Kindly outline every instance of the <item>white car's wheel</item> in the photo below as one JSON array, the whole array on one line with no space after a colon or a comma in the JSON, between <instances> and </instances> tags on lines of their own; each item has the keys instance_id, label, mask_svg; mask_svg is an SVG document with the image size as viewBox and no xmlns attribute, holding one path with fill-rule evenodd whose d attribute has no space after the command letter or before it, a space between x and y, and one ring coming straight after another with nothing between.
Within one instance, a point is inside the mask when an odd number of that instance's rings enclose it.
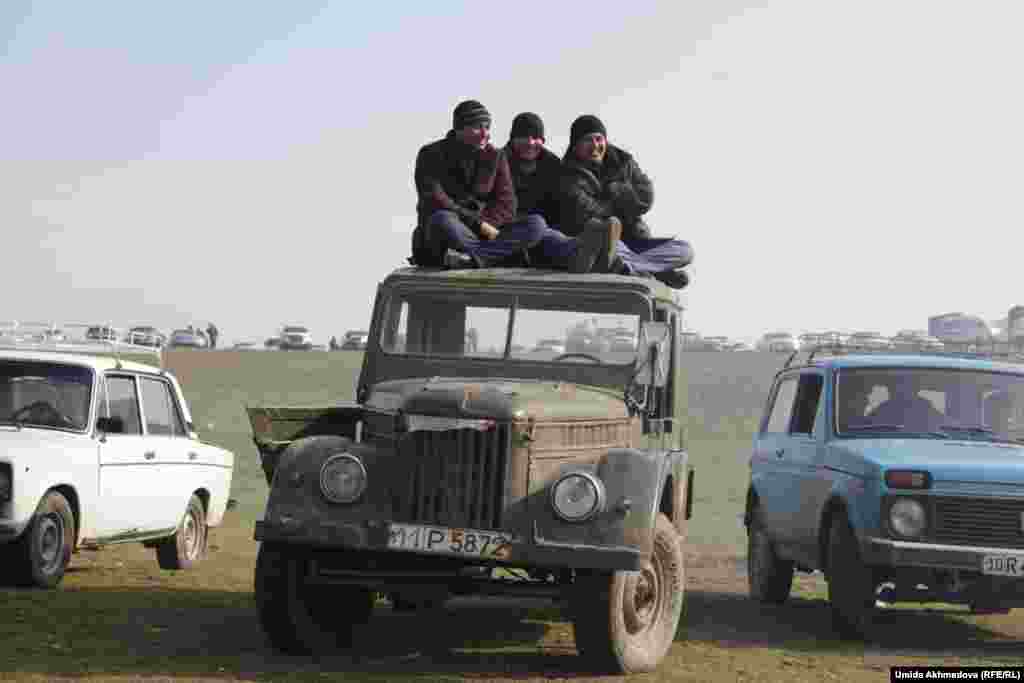
<instances>
[{"instance_id":1,"label":"white car's wheel","mask_svg":"<svg viewBox=\"0 0 1024 683\"><path fill-rule=\"evenodd\" d=\"M156 550L159 567L168 570L181 570L190 569L205 556L207 548L208 532L205 510L202 500L196 495L192 495L178 529L174 535L161 541Z\"/></svg>"},{"instance_id":2,"label":"white car's wheel","mask_svg":"<svg viewBox=\"0 0 1024 683\"><path fill-rule=\"evenodd\" d=\"M75 520L67 499L57 491L49 491L42 498L28 527L19 540L15 552L16 561L15 578L19 584L44 588L54 588L61 582L71 558L75 535Z\"/></svg>"}]
</instances>

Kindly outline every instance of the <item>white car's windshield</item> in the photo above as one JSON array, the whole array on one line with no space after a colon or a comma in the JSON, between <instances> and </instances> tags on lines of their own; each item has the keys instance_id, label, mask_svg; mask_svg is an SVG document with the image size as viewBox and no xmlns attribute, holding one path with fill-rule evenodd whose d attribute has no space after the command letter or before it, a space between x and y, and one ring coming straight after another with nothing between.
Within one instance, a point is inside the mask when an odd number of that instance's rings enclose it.
<instances>
[{"instance_id":1,"label":"white car's windshield","mask_svg":"<svg viewBox=\"0 0 1024 683\"><path fill-rule=\"evenodd\" d=\"M457 296L411 293L392 300L381 336L381 347L387 353L486 358L510 358L534 361L585 362L624 365L635 362L641 315L639 298L636 311L628 310L634 302L600 300L574 301L572 309L566 310L564 302L551 297L518 297L513 308L513 297L496 296L489 300L478 296L464 299Z\"/></svg>"},{"instance_id":2,"label":"white car's windshield","mask_svg":"<svg viewBox=\"0 0 1024 683\"><path fill-rule=\"evenodd\" d=\"M84 430L87 425L93 379L92 371L85 367L35 361L0 360L0 423L71 430Z\"/></svg>"},{"instance_id":3,"label":"white car's windshield","mask_svg":"<svg viewBox=\"0 0 1024 683\"><path fill-rule=\"evenodd\" d=\"M848 368L838 371L835 405L837 430L841 436L867 436L884 432L952 438L968 438L1007 441L1024 440L1024 375L953 369L918 368Z\"/></svg>"}]
</instances>

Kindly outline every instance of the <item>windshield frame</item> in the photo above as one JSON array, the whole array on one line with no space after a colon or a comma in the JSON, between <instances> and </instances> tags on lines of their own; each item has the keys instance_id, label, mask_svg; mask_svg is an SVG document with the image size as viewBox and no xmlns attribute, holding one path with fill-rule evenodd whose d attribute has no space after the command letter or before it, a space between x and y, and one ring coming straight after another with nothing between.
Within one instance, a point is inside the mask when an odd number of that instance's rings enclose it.
<instances>
[{"instance_id":1,"label":"windshield frame","mask_svg":"<svg viewBox=\"0 0 1024 683\"><path fill-rule=\"evenodd\" d=\"M1024 389L1024 372L996 369L931 365L850 365L832 368L831 394L829 407L832 412L830 421L833 436L838 439L892 438L897 434L898 438L917 439L962 439L1008 444L1024 445L1024 441L1011 437L1001 437L998 433L982 434L972 429L983 425L952 425L956 418L945 414L948 422L935 431L908 430L904 427L891 424L879 424L875 429L865 428L840 430L840 397L841 373L846 372L884 373L896 371L913 373L919 372L964 373L974 375L987 375L1011 378L1017 378Z\"/></svg>"},{"instance_id":2,"label":"windshield frame","mask_svg":"<svg viewBox=\"0 0 1024 683\"><path fill-rule=\"evenodd\" d=\"M368 339L374 350L389 358L417 359L421 361L454 360L504 364L508 362L560 367L565 366L565 362L526 357L516 353L516 326L521 311L558 311L555 307L537 308L523 305L523 298L530 304L540 298L552 298L552 293L527 290L488 291L477 293L446 287L411 287L407 285L396 285L383 297L380 314ZM499 356L473 355L449 355L389 350L382 341L385 332L383 323L399 313L393 312L393 307L414 298L439 296L464 301L468 307L477 301L480 307L507 308L508 314L504 336L504 346ZM628 290L611 296L601 292L578 292L566 297L567 308L579 313L588 312L580 309L583 302L593 302L599 304L596 308L607 309L610 315L637 316L637 327L634 338L639 342L641 324L654 319L654 306L652 301L638 292ZM626 368L635 367L640 351L638 345L628 363L602 362L599 367ZM545 331L538 339L552 339Z\"/></svg>"},{"instance_id":3,"label":"windshield frame","mask_svg":"<svg viewBox=\"0 0 1024 683\"><path fill-rule=\"evenodd\" d=\"M88 365L48 359L20 358L8 358L0 358L0 364L7 362L22 363L43 366L37 376L46 377L45 366L57 366L76 369L85 371L89 377L85 424L80 428L75 428L27 422L16 422L6 418L0 419L0 425L7 426L15 426L20 429L31 428L79 434L91 433L94 422L95 400L97 393L97 379L98 375L95 369Z\"/></svg>"}]
</instances>

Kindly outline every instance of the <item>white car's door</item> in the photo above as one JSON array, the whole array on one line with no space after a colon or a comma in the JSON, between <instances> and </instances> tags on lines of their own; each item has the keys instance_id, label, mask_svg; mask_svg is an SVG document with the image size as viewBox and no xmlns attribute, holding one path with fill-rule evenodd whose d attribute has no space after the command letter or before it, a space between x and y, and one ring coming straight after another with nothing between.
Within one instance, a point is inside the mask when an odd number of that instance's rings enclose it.
<instances>
[{"instance_id":1,"label":"white car's door","mask_svg":"<svg viewBox=\"0 0 1024 683\"><path fill-rule=\"evenodd\" d=\"M101 440L99 450L99 493L96 537L102 540L125 540L152 533L159 528L160 514L158 501L161 488L158 478L153 476L156 462L156 451L143 432L136 378L130 374L108 373L106 377L106 397L99 409L99 417L120 418L123 426L120 432L106 432Z\"/></svg>"},{"instance_id":2,"label":"white car's door","mask_svg":"<svg viewBox=\"0 0 1024 683\"><path fill-rule=\"evenodd\" d=\"M139 379L143 410L143 421L150 448L156 452L154 476L158 478L159 493L152 498L160 529L176 528L185 512L188 501L193 491L201 487L201 475L198 449L192 448L183 416L176 403L171 385L164 377L142 375Z\"/></svg>"}]
</instances>

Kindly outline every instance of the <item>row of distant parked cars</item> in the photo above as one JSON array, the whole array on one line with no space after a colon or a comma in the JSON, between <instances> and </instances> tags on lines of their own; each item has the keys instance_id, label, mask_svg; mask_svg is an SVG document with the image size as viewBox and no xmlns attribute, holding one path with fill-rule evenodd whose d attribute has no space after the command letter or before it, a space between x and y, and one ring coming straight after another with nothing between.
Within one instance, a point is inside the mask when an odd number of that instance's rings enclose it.
<instances>
[{"instance_id":1,"label":"row of distant parked cars","mask_svg":"<svg viewBox=\"0 0 1024 683\"><path fill-rule=\"evenodd\" d=\"M920 330L902 330L893 337L887 337L878 332L866 331L847 333L833 331L818 333L805 333L797 336L787 332L770 332L765 334L752 346L745 342L732 340L724 336L702 336L695 332L683 332L683 350L694 351L754 351L784 353L791 353L798 350L809 350L816 347L851 348L874 350L941 350L946 347L943 341Z\"/></svg>"}]
</instances>

